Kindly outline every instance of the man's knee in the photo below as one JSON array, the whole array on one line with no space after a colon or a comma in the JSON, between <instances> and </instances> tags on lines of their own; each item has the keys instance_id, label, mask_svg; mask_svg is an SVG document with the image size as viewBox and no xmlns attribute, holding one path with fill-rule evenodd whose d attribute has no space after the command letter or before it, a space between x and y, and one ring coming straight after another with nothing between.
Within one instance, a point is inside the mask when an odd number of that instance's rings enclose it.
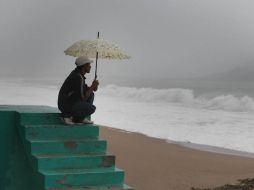
<instances>
[{"instance_id":1,"label":"man's knee","mask_svg":"<svg viewBox=\"0 0 254 190\"><path fill-rule=\"evenodd\" d=\"M92 105L91 108L91 114L93 114L96 110L96 106Z\"/></svg>"},{"instance_id":2,"label":"man's knee","mask_svg":"<svg viewBox=\"0 0 254 190\"><path fill-rule=\"evenodd\" d=\"M86 115L92 115L96 110L96 106L92 105L90 105L88 109L86 109L85 113L86 111Z\"/></svg>"}]
</instances>

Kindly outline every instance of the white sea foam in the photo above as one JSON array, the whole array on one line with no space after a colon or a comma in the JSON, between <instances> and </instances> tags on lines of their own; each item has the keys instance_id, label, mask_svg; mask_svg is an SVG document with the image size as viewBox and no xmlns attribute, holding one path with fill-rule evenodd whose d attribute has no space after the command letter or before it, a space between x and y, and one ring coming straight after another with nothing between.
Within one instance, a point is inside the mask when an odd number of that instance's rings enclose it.
<instances>
[{"instance_id":1,"label":"white sea foam","mask_svg":"<svg viewBox=\"0 0 254 190\"><path fill-rule=\"evenodd\" d=\"M129 101L125 98L116 98L113 96L98 95L96 99L97 111L93 118L100 124L135 132L143 133L149 136L159 138L183 142L188 142L226 148L236 150L250 152L254 152L254 120L253 113L247 112L236 112L220 110L216 110L187 106L171 103L136 101Z\"/></svg>"},{"instance_id":2,"label":"white sea foam","mask_svg":"<svg viewBox=\"0 0 254 190\"><path fill-rule=\"evenodd\" d=\"M46 87L41 86L37 86L29 84L30 85L24 84L21 80L17 82L0 82L0 104L6 104L13 105L17 104L26 105L46 105L50 106L57 107L57 99L58 91L56 87L52 89L52 86Z\"/></svg>"},{"instance_id":3,"label":"white sea foam","mask_svg":"<svg viewBox=\"0 0 254 190\"><path fill-rule=\"evenodd\" d=\"M108 85L98 92L102 95L124 98L134 101L150 102L173 103L180 104L184 106L192 106L201 108L222 110L229 111L251 112L254 111L254 101L251 97L247 96L237 97L233 95L229 94L217 96L212 98L208 98L201 96L195 96L193 90L187 89L178 88L164 89L142 88L138 88L122 87L114 85Z\"/></svg>"}]
</instances>

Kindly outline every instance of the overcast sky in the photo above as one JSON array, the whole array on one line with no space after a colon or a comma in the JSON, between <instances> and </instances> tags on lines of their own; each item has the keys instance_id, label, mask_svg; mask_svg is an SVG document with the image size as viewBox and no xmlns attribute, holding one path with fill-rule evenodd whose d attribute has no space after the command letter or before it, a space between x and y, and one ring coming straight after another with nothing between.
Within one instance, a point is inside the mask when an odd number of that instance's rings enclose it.
<instances>
[{"instance_id":1,"label":"overcast sky","mask_svg":"<svg viewBox=\"0 0 254 190\"><path fill-rule=\"evenodd\" d=\"M37 0L0 0L0 76L22 76L31 77L42 76L49 77L66 75L74 66L75 58L66 55L62 52L74 42L83 39L94 39L99 31L102 38L116 43L131 55L133 59L121 61L109 61L99 60L99 75L107 76L154 77L172 77L176 78L187 77L195 77L227 70L236 66L247 64L254 64L254 0L146 0Z\"/></svg>"}]
</instances>

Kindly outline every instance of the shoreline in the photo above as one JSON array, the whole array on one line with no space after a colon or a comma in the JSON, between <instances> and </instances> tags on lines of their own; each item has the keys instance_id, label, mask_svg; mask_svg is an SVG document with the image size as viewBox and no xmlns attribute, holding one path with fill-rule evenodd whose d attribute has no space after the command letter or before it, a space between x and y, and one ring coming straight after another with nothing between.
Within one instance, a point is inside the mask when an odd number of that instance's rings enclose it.
<instances>
[{"instance_id":1,"label":"shoreline","mask_svg":"<svg viewBox=\"0 0 254 190\"><path fill-rule=\"evenodd\" d=\"M168 143L178 145L183 147L192 149L202 151L219 154L229 155L236 156L244 157L249 158L254 158L254 153L242 151L226 148L208 145L203 144L199 144L190 142L177 141L169 140L161 138L153 137L142 133L129 131L121 129L109 127L107 126L100 125L98 126L105 127L111 130L115 130L120 132L132 134L143 135L149 138L157 139L162 140Z\"/></svg>"},{"instance_id":2,"label":"shoreline","mask_svg":"<svg viewBox=\"0 0 254 190\"><path fill-rule=\"evenodd\" d=\"M213 153L227 155L237 156L242 157L250 158L254 158L254 153L241 151L231 149L220 147L213 146L200 144L184 142L170 141L166 141L166 142L179 145L184 147L196 150L208 152Z\"/></svg>"},{"instance_id":3,"label":"shoreline","mask_svg":"<svg viewBox=\"0 0 254 190\"><path fill-rule=\"evenodd\" d=\"M156 189L165 190L189 190L193 187L200 188L212 188L227 184L237 184L239 179L254 178L254 159L243 156L209 152L195 149L181 145L178 143L171 143L164 140L150 137L142 134L125 131L124 130L101 126L100 129L100 137L108 141L108 151L116 156L116 166L124 170L125 172L125 183L138 190L152 190Z\"/></svg>"}]
</instances>

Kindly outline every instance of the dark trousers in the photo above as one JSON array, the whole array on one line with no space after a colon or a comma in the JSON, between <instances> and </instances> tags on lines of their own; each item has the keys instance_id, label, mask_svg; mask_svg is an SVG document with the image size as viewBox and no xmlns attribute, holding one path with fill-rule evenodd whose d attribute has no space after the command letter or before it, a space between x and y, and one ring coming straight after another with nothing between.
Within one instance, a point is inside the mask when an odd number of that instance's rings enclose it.
<instances>
[{"instance_id":1,"label":"dark trousers","mask_svg":"<svg viewBox=\"0 0 254 190\"><path fill-rule=\"evenodd\" d=\"M62 112L62 117L73 117L73 121L81 121L86 117L94 113L96 109L97 108L93 105L94 97L94 93L92 93L86 101L80 101L75 103L71 108L72 109L66 110L61 110Z\"/></svg>"}]
</instances>

